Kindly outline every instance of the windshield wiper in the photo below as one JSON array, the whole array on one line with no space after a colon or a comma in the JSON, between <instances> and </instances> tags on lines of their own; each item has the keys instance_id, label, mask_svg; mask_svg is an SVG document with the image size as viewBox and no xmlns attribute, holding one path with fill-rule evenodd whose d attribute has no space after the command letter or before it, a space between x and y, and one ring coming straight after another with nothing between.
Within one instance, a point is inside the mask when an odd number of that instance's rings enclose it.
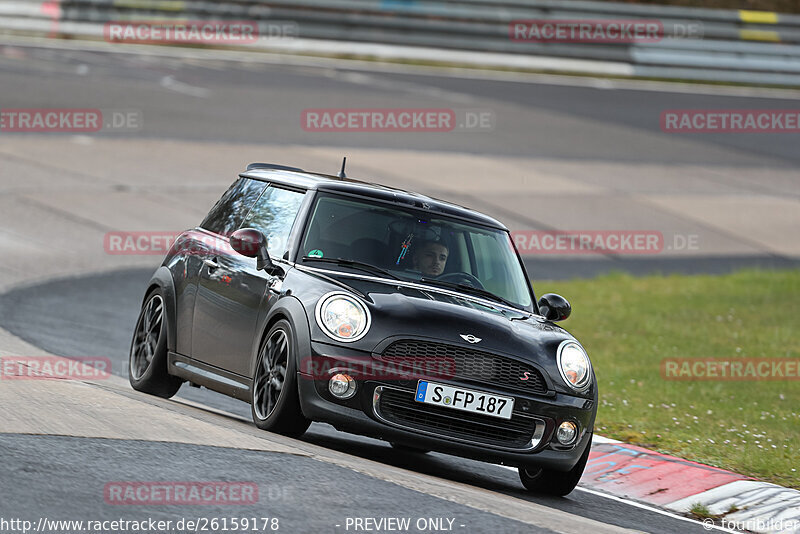
<instances>
[{"instance_id":1,"label":"windshield wiper","mask_svg":"<svg viewBox=\"0 0 800 534\"><path fill-rule=\"evenodd\" d=\"M519 306L489 291L469 285L461 283L453 283L430 278L422 277L419 281L440 286L455 289L485 297L513 308L518 309Z\"/></svg>"},{"instance_id":2,"label":"windshield wiper","mask_svg":"<svg viewBox=\"0 0 800 534\"><path fill-rule=\"evenodd\" d=\"M396 280L400 280L400 278L389 271L379 267L363 262L342 258L330 258L311 256L303 256L301 260L306 261L325 263L332 263L337 265L350 267L373 273L374 274L381 274Z\"/></svg>"}]
</instances>

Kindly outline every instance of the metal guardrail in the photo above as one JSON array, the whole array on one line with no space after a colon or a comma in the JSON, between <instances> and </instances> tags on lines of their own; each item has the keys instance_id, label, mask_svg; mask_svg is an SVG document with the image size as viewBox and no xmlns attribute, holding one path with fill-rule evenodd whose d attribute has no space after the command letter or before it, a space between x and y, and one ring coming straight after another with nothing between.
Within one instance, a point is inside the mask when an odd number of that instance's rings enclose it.
<instances>
[{"instance_id":1,"label":"metal guardrail","mask_svg":"<svg viewBox=\"0 0 800 534\"><path fill-rule=\"evenodd\" d=\"M20 18L58 21L58 28L44 31L64 33L66 28L87 28L86 24L154 18L237 20L258 21L263 28L275 21L292 22L296 29L295 38L429 48L476 53L475 62L480 62L479 53L487 52L512 56L543 57L629 64L628 74L639 76L800 86L800 15L786 15L767 12L685 8L679 7L576 0L264 0L229 0L216 2L201 0L66 0L46 2L17 1L0 2L0 28L21 27ZM655 42L572 43L568 42L514 41L510 35L510 23L522 20L595 20L599 19L656 20L663 26L663 35Z\"/></svg>"}]
</instances>

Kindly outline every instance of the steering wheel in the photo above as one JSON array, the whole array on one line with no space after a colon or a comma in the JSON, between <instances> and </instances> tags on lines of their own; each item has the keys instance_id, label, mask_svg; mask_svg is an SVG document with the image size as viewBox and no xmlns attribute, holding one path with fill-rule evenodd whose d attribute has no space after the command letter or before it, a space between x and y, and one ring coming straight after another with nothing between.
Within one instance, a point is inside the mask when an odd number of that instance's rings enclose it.
<instances>
[{"instance_id":1,"label":"steering wheel","mask_svg":"<svg viewBox=\"0 0 800 534\"><path fill-rule=\"evenodd\" d=\"M485 289L480 280L470 273L464 272L454 272L439 276L438 280L456 283L461 283L480 289Z\"/></svg>"}]
</instances>

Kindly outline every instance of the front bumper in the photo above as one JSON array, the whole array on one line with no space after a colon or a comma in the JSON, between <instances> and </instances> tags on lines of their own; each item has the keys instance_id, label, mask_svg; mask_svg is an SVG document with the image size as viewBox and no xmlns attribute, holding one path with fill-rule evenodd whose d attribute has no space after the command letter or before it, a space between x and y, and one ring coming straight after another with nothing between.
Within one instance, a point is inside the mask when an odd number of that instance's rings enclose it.
<instances>
[{"instance_id":1,"label":"front bumper","mask_svg":"<svg viewBox=\"0 0 800 534\"><path fill-rule=\"evenodd\" d=\"M590 443L596 410L596 401L558 393L535 396L497 389L488 384L480 386L432 377L423 378L515 398L514 414L510 422L485 416L476 416L442 407L440 416L427 412L437 410L413 401L417 378L410 380L407 376L393 377L383 373L377 377L364 372L364 362L372 359L370 354L358 354L332 345L312 343L313 373L302 365L298 376L301 407L305 415L312 420L329 423L339 430L411 446L489 462L515 466L540 466L559 471L568 471L576 464ZM358 390L355 396L347 400L338 400L328 393L327 377L349 368L357 369ZM577 422L581 430L575 444L565 447L554 441L554 429L565 419Z\"/></svg>"}]
</instances>

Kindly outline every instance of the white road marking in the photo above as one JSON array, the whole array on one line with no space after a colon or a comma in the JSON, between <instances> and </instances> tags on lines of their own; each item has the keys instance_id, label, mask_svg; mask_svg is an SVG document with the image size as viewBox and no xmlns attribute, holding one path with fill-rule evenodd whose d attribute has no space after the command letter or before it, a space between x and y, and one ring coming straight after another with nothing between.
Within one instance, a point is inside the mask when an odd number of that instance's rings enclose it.
<instances>
[{"instance_id":1,"label":"white road marking","mask_svg":"<svg viewBox=\"0 0 800 534\"><path fill-rule=\"evenodd\" d=\"M627 499L602 492L578 486L576 490L612 500L655 513L699 526L707 530L713 530L735 534L740 532L715 525L706 524L668 511ZM506 466L499 466L516 472L517 468Z\"/></svg>"},{"instance_id":2,"label":"white road marking","mask_svg":"<svg viewBox=\"0 0 800 534\"><path fill-rule=\"evenodd\" d=\"M578 486L576 490L622 503L661 515L697 525L702 527L706 530L712 530L736 534L740 532L715 525L710 525L664 510L655 507L602 492ZM212 408L200 403L194 402L177 396L174 400L190 406L205 410L234 419L249 423L250 421L225 411ZM593 435L593 443L622 443L622 442L601 436ZM499 467L517 472L517 468L497 464Z\"/></svg>"},{"instance_id":3,"label":"white road marking","mask_svg":"<svg viewBox=\"0 0 800 534\"><path fill-rule=\"evenodd\" d=\"M701 493L669 503L665 507L678 512L689 509L694 503L700 503L708 507L712 514L725 514L725 519L733 524L740 523L746 525L756 532L791 532L800 532L800 491L757 480L738 480L705 491ZM736 512L728 512L733 507L737 508Z\"/></svg>"},{"instance_id":4,"label":"white road marking","mask_svg":"<svg viewBox=\"0 0 800 534\"><path fill-rule=\"evenodd\" d=\"M713 530L735 534L740 534L736 531L715 525L707 525L700 522L671 512L630 500L594 490L577 486L576 490L612 500L655 513L672 518L691 523L698 526L702 526L706 530ZM194 402L177 396L174 400L190 406L209 411L234 419L249 423L250 421L225 411L212 408L200 403ZM601 436L593 435L593 443L620 443L622 442ZM517 472L517 468L503 465L498 466L512 471Z\"/></svg>"},{"instance_id":5,"label":"white road marking","mask_svg":"<svg viewBox=\"0 0 800 534\"><path fill-rule=\"evenodd\" d=\"M438 98L452 102L460 102L464 104L470 104L478 100L471 95L463 93L441 89L437 87L423 85L411 82L404 82L396 80L382 79L376 76L359 72L332 69L324 75L333 79L338 79L350 83L367 86L371 88L381 88L389 90L402 90L412 93L425 95L426 97Z\"/></svg>"},{"instance_id":6,"label":"white road marking","mask_svg":"<svg viewBox=\"0 0 800 534\"><path fill-rule=\"evenodd\" d=\"M179 93L200 98L207 98L211 95L211 91L205 88L193 86L176 80L173 76L166 76L161 79L160 84L161 86Z\"/></svg>"},{"instance_id":7,"label":"white road marking","mask_svg":"<svg viewBox=\"0 0 800 534\"><path fill-rule=\"evenodd\" d=\"M706 524L680 515L634 501L578 486L575 490L606 498L652 512L669 517L694 524L698 526L702 526L705 530L713 530L735 534L740 532L715 525Z\"/></svg>"},{"instance_id":8,"label":"white road marking","mask_svg":"<svg viewBox=\"0 0 800 534\"><path fill-rule=\"evenodd\" d=\"M593 444L615 444L622 443L621 441L594 434L592 441Z\"/></svg>"}]
</instances>

